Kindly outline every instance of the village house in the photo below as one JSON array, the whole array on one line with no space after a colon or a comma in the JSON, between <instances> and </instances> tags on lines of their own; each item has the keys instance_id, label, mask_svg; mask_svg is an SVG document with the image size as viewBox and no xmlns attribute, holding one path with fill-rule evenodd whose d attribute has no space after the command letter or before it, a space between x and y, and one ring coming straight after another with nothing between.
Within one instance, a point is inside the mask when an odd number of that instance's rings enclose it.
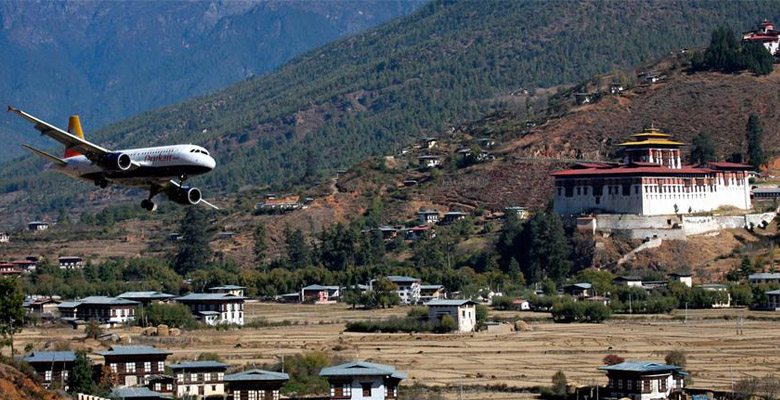
<instances>
[{"instance_id":1,"label":"village house","mask_svg":"<svg viewBox=\"0 0 780 400\"><path fill-rule=\"evenodd\" d=\"M762 44L771 55L776 55L780 46L780 31L775 30L773 25L769 20L765 19L759 24L756 30L745 32L743 34L742 40L745 42L752 42Z\"/></svg>"},{"instance_id":2,"label":"village house","mask_svg":"<svg viewBox=\"0 0 780 400\"><path fill-rule=\"evenodd\" d=\"M421 169L426 169L433 168L437 167L441 165L441 159L439 156L431 155L424 155L417 158Z\"/></svg>"},{"instance_id":3,"label":"village house","mask_svg":"<svg viewBox=\"0 0 780 400\"><path fill-rule=\"evenodd\" d=\"M749 284L754 286L760 284L766 284L773 283L780 284L780 273L762 273L749 274L748 278Z\"/></svg>"},{"instance_id":4,"label":"village house","mask_svg":"<svg viewBox=\"0 0 780 400\"><path fill-rule=\"evenodd\" d=\"M233 231L223 231L218 233L218 237L221 239L226 239L231 238L237 234L237 232Z\"/></svg>"},{"instance_id":5,"label":"village house","mask_svg":"<svg viewBox=\"0 0 780 400\"><path fill-rule=\"evenodd\" d=\"M450 224L455 222L461 220L465 219L468 215L468 213L456 211L449 211L451 212L446 212L443 217L442 222L444 224Z\"/></svg>"},{"instance_id":6,"label":"village house","mask_svg":"<svg viewBox=\"0 0 780 400\"><path fill-rule=\"evenodd\" d=\"M77 309L81 302L75 301L66 301L57 305L57 309L60 314L61 318L65 320L77 320Z\"/></svg>"},{"instance_id":7,"label":"village house","mask_svg":"<svg viewBox=\"0 0 780 400\"><path fill-rule=\"evenodd\" d=\"M428 307L428 317L429 321L435 324L439 324L445 315L450 315L456 324L456 329L461 332L473 332L476 328L476 302L469 300L433 300L424 304Z\"/></svg>"},{"instance_id":8,"label":"village house","mask_svg":"<svg viewBox=\"0 0 780 400\"><path fill-rule=\"evenodd\" d=\"M131 400L168 400L174 397L170 394L162 393L152 390L147 387L120 387L112 390L109 396L114 399Z\"/></svg>"},{"instance_id":9,"label":"village house","mask_svg":"<svg viewBox=\"0 0 780 400\"><path fill-rule=\"evenodd\" d=\"M687 286L688 287L693 287L692 274L688 273L672 273L670 274L669 275L670 281L674 281L679 282Z\"/></svg>"},{"instance_id":10,"label":"village house","mask_svg":"<svg viewBox=\"0 0 780 400\"><path fill-rule=\"evenodd\" d=\"M618 364L599 367L599 370L606 371L609 380L604 397L618 399L627 397L633 400L666 400L671 393L681 391L684 387L684 377L687 373L681 371L681 367L654 362L626 361Z\"/></svg>"},{"instance_id":11,"label":"village house","mask_svg":"<svg viewBox=\"0 0 780 400\"><path fill-rule=\"evenodd\" d=\"M58 307L64 317L68 315L67 311L72 303L75 303L75 318L85 321L95 320L101 323L106 323L112 325L129 323L134 320L137 308L140 304L135 301L127 300L114 297L98 296L92 296L73 302L61 303Z\"/></svg>"},{"instance_id":12,"label":"village house","mask_svg":"<svg viewBox=\"0 0 780 400\"><path fill-rule=\"evenodd\" d=\"M515 206L511 206L509 207L505 207L504 210L506 216L513 215L519 220L524 220L528 218L528 210L524 207Z\"/></svg>"},{"instance_id":13,"label":"village house","mask_svg":"<svg viewBox=\"0 0 780 400\"><path fill-rule=\"evenodd\" d=\"M137 292L125 292L117 296L118 298L137 302L143 304L144 306L155 303L166 303L176 296L169 294L163 293L156 291L139 291Z\"/></svg>"},{"instance_id":14,"label":"village house","mask_svg":"<svg viewBox=\"0 0 780 400\"><path fill-rule=\"evenodd\" d=\"M101 351L95 353L104 357L104 365L108 367L112 373L116 374L119 386L126 386L147 385L147 380L151 375L165 374L165 361L171 352L149 346L111 346L109 350Z\"/></svg>"},{"instance_id":15,"label":"village house","mask_svg":"<svg viewBox=\"0 0 780 400\"><path fill-rule=\"evenodd\" d=\"M581 282L563 286L563 291L564 293L579 299L583 299L591 296L592 288L592 284L585 282Z\"/></svg>"},{"instance_id":16,"label":"village house","mask_svg":"<svg viewBox=\"0 0 780 400\"><path fill-rule=\"evenodd\" d=\"M146 376L147 387L151 390L165 394L173 394L176 384L175 376L165 374L153 374L147 377Z\"/></svg>"},{"instance_id":17,"label":"village house","mask_svg":"<svg viewBox=\"0 0 780 400\"><path fill-rule=\"evenodd\" d=\"M330 399L379 400L398 399L398 385L402 380L407 378L406 374L398 371L392 366L362 361L357 361L321 369L320 375L328 380L330 387Z\"/></svg>"},{"instance_id":18,"label":"village house","mask_svg":"<svg viewBox=\"0 0 780 400\"><path fill-rule=\"evenodd\" d=\"M264 211L290 211L302 208L302 204L300 200L300 196L287 196L278 198L270 195L269 197L256 204L256 209Z\"/></svg>"},{"instance_id":19,"label":"village house","mask_svg":"<svg viewBox=\"0 0 780 400\"><path fill-rule=\"evenodd\" d=\"M194 315L208 325L229 324L244 325L244 297L226 293L191 293L184 296L173 299L188 306Z\"/></svg>"},{"instance_id":20,"label":"village house","mask_svg":"<svg viewBox=\"0 0 780 400\"><path fill-rule=\"evenodd\" d=\"M766 298L766 302L763 306L764 310L775 311L780 310L780 290L773 290L767 291L765 293Z\"/></svg>"},{"instance_id":21,"label":"village house","mask_svg":"<svg viewBox=\"0 0 780 400\"><path fill-rule=\"evenodd\" d=\"M438 222L440 217L439 212L435 210L422 210L418 212L418 218L422 224L432 224Z\"/></svg>"},{"instance_id":22,"label":"village house","mask_svg":"<svg viewBox=\"0 0 780 400\"><path fill-rule=\"evenodd\" d=\"M275 372L258 369L253 369L224 376L224 381L226 385L226 395L233 400L280 400L280 389L289 379L289 375L285 373Z\"/></svg>"},{"instance_id":23,"label":"village house","mask_svg":"<svg viewBox=\"0 0 780 400\"><path fill-rule=\"evenodd\" d=\"M622 84L618 83L614 83L610 85L610 94L615 95L622 93L624 91L624 87Z\"/></svg>"},{"instance_id":24,"label":"village house","mask_svg":"<svg viewBox=\"0 0 780 400\"><path fill-rule=\"evenodd\" d=\"M731 207L742 210L751 209L748 176L751 166L731 163L711 162L701 167L682 165L681 149L684 143L671 140L671 136L649 127L641 133L633 135L633 139L620 144L625 154L623 164L618 166L607 163L582 163L571 169L553 173L554 183L554 209L562 216L576 216L584 213L631 214L649 216L712 211L722 207Z\"/></svg>"},{"instance_id":25,"label":"village house","mask_svg":"<svg viewBox=\"0 0 780 400\"><path fill-rule=\"evenodd\" d=\"M59 268L67 270L76 269L82 269L84 266L84 261L82 257L74 256L60 256L58 259Z\"/></svg>"},{"instance_id":26,"label":"village house","mask_svg":"<svg viewBox=\"0 0 780 400\"><path fill-rule=\"evenodd\" d=\"M169 234L168 239L168 240L172 242L176 242L180 241L184 239L184 236L181 234L177 232L173 232Z\"/></svg>"},{"instance_id":27,"label":"village house","mask_svg":"<svg viewBox=\"0 0 780 400\"><path fill-rule=\"evenodd\" d=\"M480 138L478 141L479 145L484 148L489 148L494 146L496 142L495 143L495 139L487 137L483 137L485 138Z\"/></svg>"},{"instance_id":28,"label":"village house","mask_svg":"<svg viewBox=\"0 0 780 400\"><path fill-rule=\"evenodd\" d=\"M35 314L40 316L43 318L55 318L59 316L58 305L61 303L49 297L40 296L38 297L32 297L25 300L24 304L23 304L30 314Z\"/></svg>"},{"instance_id":29,"label":"village house","mask_svg":"<svg viewBox=\"0 0 780 400\"><path fill-rule=\"evenodd\" d=\"M67 390L68 386L69 374L72 369L76 359L76 354L72 351L39 351L27 356L19 358L30 365L41 379L45 387L49 387L54 383L58 383L58 386Z\"/></svg>"},{"instance_id":30,"label":"village house","mask_svg":"<svg viewBox=\"0 0 780 400\"><path fill-rule=\"evenodd\" d=\"M696 286L705 291L714 293L718 294L714 297L714 301L712 304L712 308L727 308L731 306L731 298L729 288L727 285L721 284L704 284Z\"/></svg>"},{"instance_id":31,"label":"village house","mask_svg":"<svg viewBox=\"0 0 780 400\"><path fill-rule=\"evenodd\" d=\"M33 231L43 231L48 229L50 225L48 222L37 221L33 221L28 223L28 230Z\"/></svg>"},{"instance_id":32,"label":"village house","mask_svg":"<svg viewBox=\"0 0 780 400\"><path fill-rule=\"evenodd\" d=\"M446 291L444 285L420 285L420 301L424 303L429 301L434 300L446 299Z\"/></svg>"},{"instance_id":33,"label":"village house","mask_svg":"<svg viewBox=\"0 0 780 400\"><path fill-rule=\"evenodd\" d=\"M10 235L6 233L2 232L0 232L0 243L6 243L10 242Z\"/></svg>"},{"instance_id":34,"label":"village house","mask_svg":"<svg viewBox=\"0 0 780 400\"><path fill-rule=\"evenodd\" d=\"M438 143L437 139L432 137L427 137L420 140L420 147L423 149L431 149L437 147Z\"/></svg>"},{"instance_id":35,"label":"village house","mask_svg":"<svg viewBox=\"0 0 780 400\"><path fill-rule=\"evenodd\" d=\"M400 303L403 305L418 304L420 301L420 279L404 276L387 276L386 278L398 286L397 294L400 296Z\"/></svg>"},{"instance_id":36,"label":"village house","mask_svg":"<svg viewBox=\"0 0 780 400\"><path fill-rule=\"evenodd\" d=\"M0 276L5 277L14 277L19 276L23 271L13 263L0 263Z\"/></svg>"},{"instance_id":37,"label":"village house","mask_svg":"<svg viewBox=\"0 0 780 400\"><path fill-rule=\"evenodd\" d=\"M177 384L175 390L175 397L182 398L195 397L199 399L203 399L214 396L224 396L225 392L224 376L227 369L228 365L221 362L213 361L185 361L168 366L176 377Z\"/></svg>"},{"instance_id":38,"label":"village house","mask_svg":"<svg viewBox=\"0 0 780 400\"><path fill-rule=\"evenodd\" d=\"M511 310L516 311L530 311L531 307L530 303L526 300L522 299L513 299L510 306Z\"/></svg>"},{"instance_id":39,"label":"village house","mask_svg":"<svg viewBox=\"0 0 780 400\"><path fill-rule=\"evenodd\" d=\"M384 241L391 241L398 237L399 233L402 232L402 228L391 226L380 226L378 229Z\"/></svg>"},{"instance_id":40,"label":"village house","mask_svg":"<svg viewBox=\"0 0 780 400\"><path fill-rule=\"evenodd\" d=\"M621 276L613 279L613 283L618 286L635 287L642 287L643 285L642 278L637 276Z\"/></svg>"},{"instance_id":41,"label":"village house","mask_svg":"<svg viewBox=\"0 0 780 400\"><path fill-rule=\"evenodd\" d=\"M325 304L337 302L341 295L341 288L338 286L324 286L316 284L304 287L301 289L300 298L302 302L310 302L316 304Z\"/></svg>"},{"instance_id":42,"label":"village house","mask_svg":"<svg viewBox=\"0 0 780 400\"><path fill-rule=\"evenodd\" d=\"M229 284L231 285L225 285L214 287L209 288L208 290L213 293L220 293L229 294L240 297L244 297L245 295L246 287L235 285Z\"/></svg>"},{"instance_id":43,"label":"village house","mask_svg":"<svg viewBox=\"0 0 780 400\"><path fill-rule=\"evenodd\" d=\"M411 241L416 241L435 237L435 229L428 225L423 225L414 227L404 230L404 239Z\"/></svg>"},{"instance_id":44,"label":"village house","mask_svg":"<svg viewBox=\"0 0 780 400\"><path fill-rule=\"evenodd\" d=\"M36 271L38 262L36 257L28 257L23 260L17 260L10 262L19 268L25 273L31 273Z\"/></svg>"}]
</instances>

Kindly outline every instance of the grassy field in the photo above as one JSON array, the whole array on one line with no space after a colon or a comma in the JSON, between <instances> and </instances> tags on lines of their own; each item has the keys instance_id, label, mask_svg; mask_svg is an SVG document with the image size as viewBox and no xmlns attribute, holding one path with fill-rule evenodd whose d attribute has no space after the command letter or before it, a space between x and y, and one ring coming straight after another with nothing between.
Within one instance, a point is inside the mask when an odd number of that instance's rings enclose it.
<instances>
[{"instance_id":1,"label":"grassy field","mask_svg":"<svg viewBox=\"0 0 780 400\"><path fill-rule=\"evenodd\" d=\"M351 310L343 305L294 305L251 303L246 307L250 318L264 318L270 322L290 321L299 325L225 331L203 330L188 332L177 338L139 337L140 328L122 328L117 332L132 337L133 344L150 344L170 349L174 354L168 360L195 358L201 351L218 353L231 365L275 363L284 355L316 350L325 351L342 360L365 359L394 365L410 374L409 383L455 388L504 384L520 388L549 384L551 376L558 370L563 370L572 384L606 383L605 375L597 369L605 355L613 353L629 359L662 361L666 352L672 349L685 349L688 353L688 369L693 375L695 387L729 390L732 380L747 375L761 376L780 370L780 313L759 313L744 311L744 335L736 335L736 310L693 310L688 312L688 321L683 323L684 310L673 315L635 316L600 324L557 324L540 320L545 314L502 312L501 317L524 317L530 320L531 331L500 334L481 333L444 335L424 334L361 334L344 332L344 321L402 315L408 309L402 308L375 311ZM74 346L99 347L99 343L82 340L83 333L68 329L47 330L27 329L17 339L17 349L30 342L39 347L54 339L74 340ZM500 392L470 392L466 398L505 398Z\"/></svg>"}]
</instances>

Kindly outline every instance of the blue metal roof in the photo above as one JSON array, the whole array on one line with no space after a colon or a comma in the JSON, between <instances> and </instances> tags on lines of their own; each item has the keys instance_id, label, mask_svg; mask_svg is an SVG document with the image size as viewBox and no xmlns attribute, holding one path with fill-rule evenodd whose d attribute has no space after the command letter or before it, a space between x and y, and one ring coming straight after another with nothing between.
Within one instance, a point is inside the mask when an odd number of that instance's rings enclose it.
<instances>
[{"instance_id":1,"label":"blue metal roof","mask_svg":"<svg viewBox=\"0 0 780 400\"><path fill-rule=\"evenodd\" d=\"M419 281L419 279L411 277L405 276L398 276L392 275L390 276L386 276L386 280L387 279L395 283L400 283L398 282L405 283L410 283L414 282Z\"/></svg>"},{"instance_id":2,"label":"blue metal roof","mask_svg":"<svg viewBox=\"0 0 780 400\"><path fill-rule=\"evenodd\" d=\"M317 284L313 284L302 288L302 290L306 291L309 290L336 290L340 289L339 286L325 286Z\"/></svg>"},{"instance_id":3,"label":"blue metal roof","mask_svg":"<svg viewBox=\"0 0 780 400\"><path fill-rule=\"evenodd\" d=\"M251 369L253 370L244 371L239 373L227 375L223 378L225 382L248 381L276 381L289 380L289 375L285 373L269 371L260 369Z\"/></svg>"},{"instance_id":4,"label":"blue metal roof","mask_svg":"<svg viewBox=\"0 0 780 400\"><path fill-rule=\"evenodd\" d=\"M96 305L138 305L139 303L135 301L117 298L118 297L96 296L90 296L77 301L81 304Z\"/></svg>"},{"instance_id":5,"label":"blue metal roof","mask_svg":"<svg viewBox=\"0 0 780 400\"><path fill-rule=\"evenodd\" d=\"M586 282L583 282L579 283L575 283L570 286L576 287L582 289L590 289L592 288L592 284Z\"/></svg>"},{"instance_id":6,"label":"blue metal roof","mask_svg":"<svg viewBox=\"0 0 780 400\"><path fill-rule=\"evenodd\" d=\"M141 398L150 398L171 399L174 397L169 394L165 394L153 391L146 387L124 387L118 388L112 390L109 397L126 399Z\"/></svg>"},{"instance_id":7,"label":"blue metal roof","mask_svg":"<svg viewBox=\"0 0 780 400\"><path fill-rule=\"evenodd\" d=\"M764 279L780 279L780 273L757 273L755 274L751 274L748 276L749 280Z\"/></svg>"},{"instance_id":8,"label":"blue metal roof","mask_svg":"<svg viewBox=\"0 0 780 400\"><path fill-rule=\"evenodd\" d=\"M228 365L224 363L210 360L204 361L185 361L170 365L171 370L188 369L227 369Z\"/></svg>"},{"instance_id":9,"label":"blue metal roof","mask_svg":"<svg viewBox=\"0 0 780 400\"><path fill-rule=\"evenodd\" d=\"M244 300L245 297L233 295L228 293L190 293L184 296L173 299L179 301L189 301L220 300Z\"/></svg>"},{"instance_id":10,"label":"blue metal roof","mask_svg":"<svg viewBox=\"0 0 780 400\"><path fill-rule=\"evenodd\" d=\"M163 293L156 291L139 291L135 292L125 292L117 296L119 298L134 298L155 299L165 299L175 297L174 295L170 294Z\"/></svg>"},{"instance_id":11,"label":"blue metal roof","mask_svg":"<svg viewBox=\"0 0 780 400\"><path fill-rule=\"evenodd\" d=\"M771 290L773 291L769 291L765 292L765 294L770 295L780 295L780 290Z\"/></svg>"},{"instance_id":12,"label":"blue metal roof","mask_svg":"<svg viewBox=\"0 0 780 400\"><path fill-rule=\"evenodd\" d=\"M42 362L70 362L75 361L76 357L75 353L72 351L53 351L49 352L45 351L39 351L32 354L28 356L21 357L20 359L29 363Z\"/></svg>"},{"instance_id":13,"label":"blue metal roof","mask_svg":"<svg viewBox=\"0 0 780 400\"><path fill-rule=\"evenodd\" d=\"M155 348L151 346L112 346L109 350L101 351L96 352L96 354L105 356L124 355L135 355L158 354L163 354L168 355L173 354L167 350Z\"/></svg>"},{"instance_id":14,"label":"blue metal roof","mask_svg":"<svg viewBox=\"0 0 780 400\"><path fill-rule=\"evenodd\" d=\"M222 286L214 287L207 289L210 290L237 290L246 289L246 287L234 285L224 285Z\"/></svg>"},{"instance_id":15,"label":"blue metal roof","mask_svg":"<svg viewBox=\"0 0 780 400\"><path fill-rule=\"evenodd\" d=\"M621 363L613 365L599 367L598 370L615 371L635 372L646 373L658 373L678 371L682 367L654 362L632 361L626 361Z\"/></svg>"},{"instance_id":16,"label":"blue metal roof","mask_svg":"<svg viewBox=\"0 0 780 400\"><path fill-rule=\"evenodd\" d=\"M427 306L462 306L470 304L476 305L477 303L471 300L455 299L450 300L432 300L424 304Z\"/></svg>"},{"instance_id":17,"label":"blue metal roof","mask_svg":"<svg viewBox=\"0 0 780 400\"><path fill-rule=\"evenodd\" d=\"M420 286L421 290L427 290L440 289L444 289L444 286L442 285L422 285Z\"/></svg>"},{"instance_id":18,"label":"blue metal roof","mask_svg":"<svg viewBox=\"0 0 780 400\"><path fill-rule=\"evenodd\" d=\"M396 371L395 367L387 365L362 361L356 361L322 369L319 375L324 377L343 376L387 376L399 379L405 379L408 375L402 372Z\"/></svg>"},{"instance_id":19,"label":"blue metal roof","mask_svg":"<svg viewBox=\"0 0 780 400\"><path fill-rule=\"evenodd\" d=\"M63 302L61 303L56 307L61 308L75 308L82 303L78 302L79 301L67 301L69 302Z\"/></svg>"}]
</instances>

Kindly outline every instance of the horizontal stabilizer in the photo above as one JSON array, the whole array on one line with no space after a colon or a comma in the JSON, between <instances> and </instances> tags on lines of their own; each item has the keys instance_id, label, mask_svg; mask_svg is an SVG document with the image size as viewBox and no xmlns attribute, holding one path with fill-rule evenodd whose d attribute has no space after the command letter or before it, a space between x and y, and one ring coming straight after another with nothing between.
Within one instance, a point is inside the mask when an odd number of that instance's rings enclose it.
<instances>
[{"instance_id":1,"label":"horizontal stabilizer","mask_svg":"<svg viewBox=\"0 0 780 400\"><path fill-rule=\"evenodd\" d=\"M21 146L30 151L34 154L49 161L59 165L67 165L66 161L60 158L50 154L46 152L32 147L28 145L23 145Z\"/></svg>"}]
</instances>

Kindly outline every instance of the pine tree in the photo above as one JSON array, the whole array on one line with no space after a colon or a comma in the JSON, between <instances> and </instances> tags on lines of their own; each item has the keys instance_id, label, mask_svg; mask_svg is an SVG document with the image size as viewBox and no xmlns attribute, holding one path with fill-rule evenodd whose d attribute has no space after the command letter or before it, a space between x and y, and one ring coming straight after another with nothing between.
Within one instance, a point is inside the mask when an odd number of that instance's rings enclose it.
<instances>
[{"instance_id":1,"label":"pine tree","mask_svg":"<svg viewBox=\"0 0 780 400\"><path fill-rule=\"evenodd\" d=\"M85 351L79 351L76 355L76 359L72 368L70 371L68 384L70 393L96 394L97 388L93 378L93 369Z\"/></svg>"},{"instance_id":2,"label":"pine tree","mask_svg":"<svg viewBox=\"0 0 780 400\"><path fill-rule=\"evenodd\" d=\"M715 149L710 135L706 133L699 133L694 138L692 143L694 147L691 153L691 162L695 164L702 163L715 160Z\"/></svg>"},{"instance_id":3,"label":"pine tree","mask_svg":"<svg viewBox=\"0 0 780 400\"><path fill-rule=\"evenodd\" d=\"M311 265L311 250L307 242L303 231L299 228L293 230L287 225L285 233L285 241L287 248L287 259L291 266L295 269L303 268Z\"/></svg>"},{"instance_id":4,"label":"pine tree","mask_svg":"<svg viewBox=\"0 0 780 400\"><path fill-rule=\"evenodd\" d=\"M750 162L756 169L766 164L767 161L766 156L762 148L762 142L763 128L757 115L753 114L749 116L747 127L748 155L749 156Z\"/></svg>"},{"instance_id":5,"label":"pine tree","mask_svg":"<svg viewBox=\"0 0 780 400\"><path fill-rule=\"evenodd\" d=\"M184 275L189 272L206 267L211 262L213 254L210 244L213 233L210 227L206 212L200 207L192 206L186 208L185 216L181 223L180 232L184 239L179 242L179 251L175 263L175 269L179 274Z\"/></svg>"},{"instance_id":6,"label":"pine tree","mask_svg":"<svg viewBox=\"0 0 780 400\"><path fill-rule=\"evenodd\" d=\"M3 339L3 345L10 345L11 352L11 356L14 357L14 334L21 332L24 321L25 312L23 306L24 297L18 284L15 280L7 279L0 279L0 335Z\"/></svg>"},{"instance_id":7,"label":"pine tree","mask_svg":"<svg viewBox=\"0 0 780 400\"><path fill-rule=\"evenodd\" d=\"M264 265L267 254L268 246L266 241L267 239L267 235L264 223L260 223L255 229L253 236L254 243L253 250L255 263L258 267Z\"/></svg>"}]
</instances>

